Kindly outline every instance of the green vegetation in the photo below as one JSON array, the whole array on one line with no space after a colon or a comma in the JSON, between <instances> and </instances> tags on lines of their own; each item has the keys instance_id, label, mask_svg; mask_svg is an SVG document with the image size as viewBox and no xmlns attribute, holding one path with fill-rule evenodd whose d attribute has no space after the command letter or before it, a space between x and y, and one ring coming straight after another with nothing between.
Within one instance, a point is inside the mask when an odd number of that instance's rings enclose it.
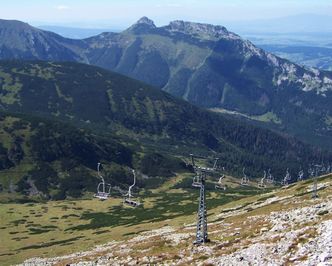
<instances>
[{"instance_id":1,"label":"green vegetation","mask_svg":"<svg viewBox=\"0 0 332 266\"><path fill-rule=\"evenodd\" d=\"M2 100L5 104L13 104L20 103L20 100L18 95L22 87L22 85L16 77L16 80L14 81L11 75L7 73L1 72L1 67L0 69L0 85L2 86L2 90L1 91L0 96Z\"/></svg>"},{"instance_id":2,"label":"green vegetation","mask_svg":"<svg viewBox=\"0 0 332 266\"><path fill-rule=\"evenodd\" d=\"M118 240L128 239L140 233L169 225L178 228L193 223L196 218L198 189L189 188L185 191L181 188L182 180L190 178L186 175L182 175L167 181L157 189L140 191L139 196L143 205L135 209L122 205L122 200L114 196L107 201L99 201L95 199L52 201L41 203L27 203L23 204L11 203L1 204L0 209L0 229L2 240L0 244L0 265L16 264L28 258L41 256L52 257L90 249L96 245ZM294 208L294 204L305 207L306 201L311 195L303 195L298 199L287 204L278 200L269 205L257 207L272 197L281 197L293 195L301 188L307 189L312 186L312 179L284 189L275 189L272 193L248 187L244 188L238 187L231 183L232 188L223 192L214 190L207 190L208 222L217 222L222 220L233 228L242 228L241 226L248 216L253 216L287 208ZM331 186L327 186L318 192L321 198L329 196L331 191ZM226 218L220 216L237 210L244 210L236 218L232 217ZM243 228L246 232L245 236L263 226L258 224L254 227ZM331 180L331 175L317 179L319 183ZM210 237L218 240L219 235L211 232ZM320 211L319 216L326 217L331 214ZM210 232L214 231L214 225L210 225ZM153 246L159 249L158 243L154 242ZM194 229L186 232L194 233Z\"/></svg>"},{"instance_id":3,"label":"green vegetation","mask_svg":"<svg viewBox=\"0 0 332 266\"><path fill-rule=\"evenodd\" d=\"M173 23L164 27L153 27L139 23L120 33L106 33L82 40L70 40L49 32L38 30L22 22L2 20L0 27L4 34L0 41L0 45L4 46L0 58L76 62L85 62L121 73L161 89L203 108L221 108L237 112L253 118L248 122L291 135L303 141L332 150L331 130L328 117L332 112L330 99L332 94L329 82L332 78L331 72L323 71L319 73L266 53L247 41L219 26L192 24L188 22L181 24ZM15 64L10 68L0 65L1 104L13 105L11 111L24 112L28 109L39 114L56 116L60 119L69 119L81 123L90 123L108 121L117 123L106 123L110 128L119 127L136 131L163 134L168 137L169 130L163 131L168 124L161 118L172 106L165 106L165 101L154 102L154 97L144 97L137 99L138 94L118 98L116 94L128 94L128 87L134 86L132 81L107 76L105 81L105 70L96 70L93 74L82 67L75 66L76 72L69 66L65 67L58 63L43 64L39 62L23 66ZM331 49L320 47L277 47L265 46L270 50L300 61L304 54L308 55L310 64L318 63L311 58L320 58L319 68L329 66ZM101 108L89 108L96 100ZM131 112L131 118L122 116L123 112ZM34 97L34 101L25 99L28 94ZM106 102L105 87L109 96L109 102ZM135 85L139 87L146 92L144 84ZM29 90L21 87L29 83ZM36 42L29 42L32 35ZM78 86L69 86L70 81ZM23 99L21 89L25 91ZM188 135L194 132L188 129ZM16 105L23 105L23 110ZM146 123L147 119L154 124ZM33 82L28 82L29 77Z\"/></svg>"},{"instance_id":4,"label":"green vegetation","mask_svg":"<svg viewBox=\"0 0 332 266\"><path fill-rule=\"evenodd\" d=\"M0 214L3 218L0 222L1 234L3 241L7 241L5 245L0 244L0 264L5 265L12 263L17 263L29 257L43 254L52 255L68 253L68 245L72 251L84 250L97 244L113 240L127 238L142 232L163 226L168 223L180 225L195 218L197 209L198 189L191 189L185 193L181 188L168 190L170 186L166 183L155 190L142 191L139 195L143 205L135 209L123 206L120 198L114 197L107 201L102 202L95 199L56 201L50 201L46 203L27 203L23 204L9 203L0 205ZM212 209L245 197L240 191L237 196L232 193L221 193L207 192L208 208ZM172 179L172 183L176 184L182 180L182 176Z\"/></svg>"},{"instance_id":5,"label":"green vegetation","mask_svg":"<svg viewBox=\"0 0 332 266\"><path fill-rule=\"evenodd\" d=\"M218 156L229 174L240 176L243 165L252 177L261 175L263 169L271 168L277 178L283 175L286 168L297 172L301 165L307 165L314 161L331 161L332 154L311 147L290 137L284 136L237 121L228 118L222 115L200 109L140 82L95 67L74 63L24 62L5 61L0 63L3 80L15 87L20 86L20 90L11 95L15 101L8 102L0 95L0 103L7 111L0 114L0 180L1 188L8 200L13 200L16 191L25 196L19 200L38 200L74 198L82 197L86 193L95 191L97 182L95 170L97 162L101 161L104 165L107 181L121 188L126 188L132 179L129 168L136 168L146 177L138 179L138 187L152 188L159 186L177 173L191 172L180 159L191 153Z\"/></svg>"}]
</instances>

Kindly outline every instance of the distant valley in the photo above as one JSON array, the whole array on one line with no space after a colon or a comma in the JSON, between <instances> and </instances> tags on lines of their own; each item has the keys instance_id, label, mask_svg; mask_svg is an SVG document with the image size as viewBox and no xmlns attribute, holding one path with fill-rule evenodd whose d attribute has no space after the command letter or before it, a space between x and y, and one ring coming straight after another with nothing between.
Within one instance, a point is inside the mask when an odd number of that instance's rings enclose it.
<instances>
[{"instance_id":1,"label":"distant valley","mask_svg":"<svg viewBox=\"0 0 332 266\"><path fill-rule=\"evenodd\" d=\"M301 46L269 45L260 45L261 48L283 58L285 58L298 64L309 67L314 67L320 69L332 71L332 48L324 47Z\"/></svg>"}]
</instances>

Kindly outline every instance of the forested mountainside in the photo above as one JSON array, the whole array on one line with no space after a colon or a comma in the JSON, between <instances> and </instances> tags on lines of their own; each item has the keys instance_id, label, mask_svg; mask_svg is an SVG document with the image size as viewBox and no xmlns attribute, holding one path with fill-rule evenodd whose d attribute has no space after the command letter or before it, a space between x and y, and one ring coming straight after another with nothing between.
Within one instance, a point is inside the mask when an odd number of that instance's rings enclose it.
<instances>
[{"instance_id":1,"label":"forested mountainside","mask_svg":"<svg viewBox=\"0 0 332 266\"><path fill-rule=\"evenodd\" d=\"M51 119L48 126L41 126L36 122L30 126L31 122L25 121L20 118L8 118L4 113L2 141L3 145L2 170L7 170L17 165L10 158L12 149L19 151L23 154L21 141L30 143L24 146L31 148L26 154L36 157L36 161L51 162L60 160L71 162L66 159L74 157L80 167L95 170L97 160L113 161L117 157L116 153L120 150L121 163L126 168L134 166L149 176L169 176L186 168L182 162L174 157L185 157L192 152L220 157L221 164L231 173L240 175L243 166L247 167L250 172L259 176L263 169L272 168L282 177L287 167L296 171L301 167L307 167L311 162L331 161L331 154L302 143L294 138L249 125L197 107L138 81L126 77L100 68L76 63L68 63L12 61L1 61L0 66L0 107L7 112L24 114L29 117ZM57 124L57 120L70 124L70 130ZM25 130L35 132L20 137L21 127ZM7 119L18 121L7 126ZM81 130L90 130L87 138ZM131 159L134 155L136 164L132 165ZM84 184L81 189L86 189L89 184ZM22 170L25 174L31 168ZM77 153L81 150L82 154Z\"/></svg>"},{"instance_id":2,"label":"forested mountainside","mask_svg":"<svg viewBox=\"0 0 332 266\"><path fill-rule=\"evenodd\" d=\"M278 131L293 135L307 142L332 149L331 105L332 72L307 69L266 52L221 26L180 21L174 21L164 27L156 27L152 21L145 17L121 33L105 33L83 40L73 40L48 32L37 29L17 21L0 21L0 59L33 59L83 62L103 67L143 81L199 106L217 111L243 115L250 121L258 121L263 125Z\"/></svg>"}]
</instances>

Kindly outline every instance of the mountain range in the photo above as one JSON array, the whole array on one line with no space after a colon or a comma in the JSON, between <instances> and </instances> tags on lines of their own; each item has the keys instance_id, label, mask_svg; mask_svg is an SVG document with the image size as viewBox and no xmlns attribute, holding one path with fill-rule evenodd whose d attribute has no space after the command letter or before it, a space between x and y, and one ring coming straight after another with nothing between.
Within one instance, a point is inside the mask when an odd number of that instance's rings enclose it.
<instances>
[{"instance_id":1,"label":"mountain range","mask_svg":"<svg viewBox=\"0 0 332 266\"><path fill-rule=\"evenodd\" d=\"M177 97L182 98L198 106L240 117L277 131L293 135L304 141L332 149L332 109L331 105L332 73L315 69L307 69L268 53L221 26L180 21L173 21L168 26L158 27L149 19L144 17L128 29L119 33L104 33L87 39L77 40L65 38L51 32L43 31L18 21L0 21L0 59L33 59L57 61L75 61L99 66L123 74L159 88Z\"/></svg>"},{"instance_id":2,"label":"mountain range","mask_svg":"<svg viewBox=\"0 0 332 266\"><path fill-rule=\"evenodd\" d=\"M217 155L230 174L239 175L244 165L252 176L260 176L263 170L271 168L280 180L288 167L294 173L313 162L327 162L332 160L331 154L297 140L293 135L312 144L319 144L325 149L332 149L331 84L331 72L304 68L265 52L223 27L189 22L175 21L164 27L156 27L152 21L144 17L122 33L105 33L83 40L68 39L51 32L41 30L18 21L0 21L0 73L0 107L4 122L1 134L0 163L2 171L0 175L1 187L13 192L13 181L21 193L31 193L36 190L47 197L58 198L81 195L85 191L91 191L91 176L94 172L97 160L112 165L109 170L117 177L111 181L120 186L128 184L130 178L124 169L131 167L138 169L145 178L137 180L141 186L162 182L161 177L171 176L187 167L180 159L192 153ZM84 181L73 180L68 177L81 175L72 173L72 167L90 178ZM6 173L17 173L10 180ZM116 154L125 154L122 162ZM112 154L112 158L107 158L107 154ZM78 150L86 151L79 155ZM38 138L42 143L36 145ZM267 127L273 131L258 126Z\"/></svg>"}]
</instances>

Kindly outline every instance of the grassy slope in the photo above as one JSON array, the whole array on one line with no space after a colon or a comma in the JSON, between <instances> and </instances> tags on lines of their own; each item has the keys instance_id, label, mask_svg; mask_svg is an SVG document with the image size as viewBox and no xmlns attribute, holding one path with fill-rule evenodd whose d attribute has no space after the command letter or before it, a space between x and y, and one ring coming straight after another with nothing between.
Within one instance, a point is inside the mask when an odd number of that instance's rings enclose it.
<instances>
[{"instance_id":1,"label":"grassy slope","mask_svg":"<svg viewBox=\"0 0 332 266\"><path fill-rule=\"evenodd\" d=\"M2 239L0 246L0 264L5 265L21 262L25 259L38 256L49 257L62 255L78 251L91 249L95 245L109 242L115 240L126 240L142 232L167 226L172 226L181 232L184 224L190 224L195 221L196 215L198 191L191 189L171 189L175 185L189 177L185 176L178 176L156 190L141 191L140 196L145 206L137 209L123 207L120 198L115 198L102 202L88 198L84 200L72 201L51 202L44 204L2 204L0 208L1 222L0 227ZM254 189L240 189L230 190L223 193L216 191L208 192L209 222L214 222L210 227L210 237L213 242L220 241L220 235L216 232L220 215L229 214L234 209L239 211L249 209L243 213L236 214L224 219L223 222L232 225L225 231L240 230L235 228L242 228L242 224L251 216L267 214L274 210L281 210L298 206L277 201L268 205L251 209L247 207L254 203L262 203L270 197L296 195L296 199L303 207L309 202L311 193L302 193L312 181L304 181L285 189L277 189L267 194L260 194ZM154 248L143 255L162 254L169 254L170 258L174 251L171 246L157 242L148 244ZM241 232L241 237L250 236L260 230L262 224L258 223L245 232ZM321 199L330 194L331 185L319 192ZM139 250L146 248L147 243L143 243L138 248L134 256L141 256ZM320 178L319 182L331 181L331 176ZM235 236L221 240L235 241ZM194 226L188 232L194 236Z\"/></svg>"}]
</instances>

